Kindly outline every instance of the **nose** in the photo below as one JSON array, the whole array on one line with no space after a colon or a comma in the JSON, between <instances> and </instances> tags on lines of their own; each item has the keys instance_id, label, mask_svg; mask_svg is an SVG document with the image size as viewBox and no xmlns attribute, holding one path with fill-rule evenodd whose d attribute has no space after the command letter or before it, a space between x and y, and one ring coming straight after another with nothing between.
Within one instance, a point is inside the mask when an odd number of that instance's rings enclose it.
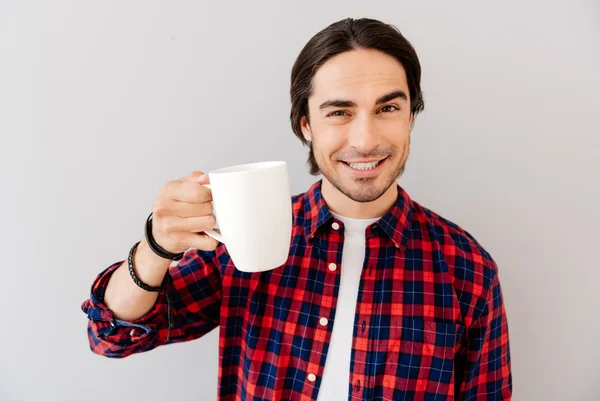
<instances>
[{"instance_id":1,"label":"nose","mask_svg":"<svg viewBox=\"0 0 600 401\"><path fill-rule=\"evenodd\" d=\"M353 126L351 128L348 138L349 145L363 154L368 154L375 150L381 143L381 135L378 133L376 125L373 118L369 116L362 116L362 117L355 119Z\"/></svg>"}]
</instances>

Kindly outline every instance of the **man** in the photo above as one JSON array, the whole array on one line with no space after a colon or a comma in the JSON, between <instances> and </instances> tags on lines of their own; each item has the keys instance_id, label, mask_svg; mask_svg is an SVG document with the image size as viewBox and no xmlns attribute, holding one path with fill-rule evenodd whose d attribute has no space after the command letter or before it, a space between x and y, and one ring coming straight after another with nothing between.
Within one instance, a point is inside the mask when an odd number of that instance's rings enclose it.
<instances>
[{"instance_id":1,"label":"man","mask_svg":"<svg viewBox=\"0 0 600 401\"><path fill-rule=\"evenodd\" d=\"M416 115L423 109L418 58L412 46L394 27L370 19L345 19L325 28L309 41L296 60L291 77L291 122L294 133L310 148L309 160L310 172L324 176L305 193L293 197L293 239L287 264L262 274L236 271L225 247L201 233L215 226L206 176L196 172L164 186L155 201L152 218L147 221L146 237L132 248L128 261L116 263L99 275L83 308L90 318L88 332L92 351L110 357L124 357L166 344L192 340L220 327L219 400L510 400L512 391L508 329L496 264L478 242L464 230L412 200L396 182L409 156L410 132ZM169 267L171 260L182 258L176 266Z\"/></svg>"}]
</instances>

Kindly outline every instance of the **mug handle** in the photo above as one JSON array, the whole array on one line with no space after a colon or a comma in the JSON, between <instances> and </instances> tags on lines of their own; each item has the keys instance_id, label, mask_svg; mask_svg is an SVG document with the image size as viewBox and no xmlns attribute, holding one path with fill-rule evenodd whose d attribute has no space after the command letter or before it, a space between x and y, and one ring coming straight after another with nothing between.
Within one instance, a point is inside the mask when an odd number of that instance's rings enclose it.
<instances>
[{"instance_id":1,"label":"mug handle","mask_svg":"<svg viewBox=\"0 0 600 401\"><path fill-rule=\"evenodd\" d=\"M222 243L224 243L224 241L222 235L214 230L207 230L209 231L205 231L205 233L214 239ZM207 184L200 184L206 187L212 191L211 185ZM213 205L213 214L215 214L215 219L216 217L214 205L214 201L210 201Z\"/></svg>"}]
</instances>

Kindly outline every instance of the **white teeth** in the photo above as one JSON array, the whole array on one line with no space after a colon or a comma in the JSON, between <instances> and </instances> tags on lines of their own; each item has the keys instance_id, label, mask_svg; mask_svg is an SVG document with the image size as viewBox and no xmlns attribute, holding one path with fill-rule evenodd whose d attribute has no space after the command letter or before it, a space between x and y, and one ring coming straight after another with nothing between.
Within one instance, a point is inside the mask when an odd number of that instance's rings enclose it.
<instances>
[{"instance_id":1,"label":"white teeth","mask_svg":"<svg viewBox=\"0 0 600 401\"><path fill-rule=\"evenodd\" d=\"M376 162L366 163L347 163L349 166L355 169L360 170L369 170L375 168L379 163L377 160Z\"/></svg>"}]
</instances>

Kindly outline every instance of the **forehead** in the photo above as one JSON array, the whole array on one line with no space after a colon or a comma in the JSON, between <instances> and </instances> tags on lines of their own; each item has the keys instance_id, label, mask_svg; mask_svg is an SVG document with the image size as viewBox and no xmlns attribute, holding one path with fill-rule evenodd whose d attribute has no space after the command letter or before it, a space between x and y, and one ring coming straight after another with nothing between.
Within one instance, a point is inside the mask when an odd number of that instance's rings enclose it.
<instances>
[{"instance_id":1,"label":"forehead","mask_svg":"<svg viewBox=\"0 0 600 401\"><path fill-rule=\"evenodd\" d=\"M377 50L369 49L359 49L342 53L330 59L319 68L313 78L311 101L318 101L336 98L342 98L358 102L373 102L380 96L392 90L402 89L409 94L405 70L401 63L391 56Z\"/></svg>"}]
</instances>

